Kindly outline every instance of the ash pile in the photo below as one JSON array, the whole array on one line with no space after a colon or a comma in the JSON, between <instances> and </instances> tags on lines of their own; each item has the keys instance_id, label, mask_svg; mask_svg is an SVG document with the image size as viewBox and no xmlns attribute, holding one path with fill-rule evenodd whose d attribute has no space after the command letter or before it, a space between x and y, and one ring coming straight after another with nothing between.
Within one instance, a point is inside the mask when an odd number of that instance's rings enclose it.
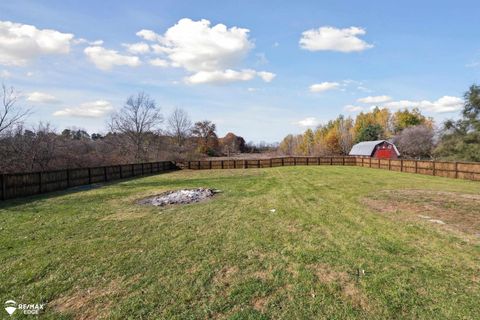
<instances>
[{"instance_id":1,"label":"ash pile","mask_svg":"<svg viewBox=\"0 0 480 320\"><path fill-rule=\"evenodd\" d=\"M217 193L221 192L220 190L204 188L198 188L194 189L184 189L164 192L156 196L141 200L137 203L147 205L162 206L180 204L184 204L195 203L207 200L207 199L213 197Z\"/></svg>"}]
</instances>

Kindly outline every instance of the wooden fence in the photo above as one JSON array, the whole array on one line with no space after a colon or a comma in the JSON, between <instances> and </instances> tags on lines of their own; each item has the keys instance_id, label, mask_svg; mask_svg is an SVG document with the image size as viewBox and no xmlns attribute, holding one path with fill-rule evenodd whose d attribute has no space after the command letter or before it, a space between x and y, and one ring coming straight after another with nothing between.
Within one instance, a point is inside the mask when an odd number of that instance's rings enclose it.
<instances>
[{"instance_id":1,"label":"wooden fence","mask_svg":"<svg viewBox=\"0 0 480 320\"><path fill-rule=\"evenodd\" d=\"M367 157L354 157L346 156L344 157L288 157L264 159L232 160L211 160L189 161L176 164L181 168L198 170L199 169L211 169L260 168L284 166L307 165L339 165L358 166L404 172L463 179L480 180L480 163L462 162L429 161L409 160L405 160L375 159Z\"/></svg>"},{"instance_id":2,"label":"wooden fence","mask_svg":"<svg viewBox=\"0 0 480 320\"><path fill-rule=\"evenodd\" d=\"M201 169L234 169L263 168L284 166L317 165L347 165L356 166L356 157L339 157L283 157L279 158L257 159L233 160L204 160L194 161L178 162L177 165L183 169L192 169L196 170Z\"/></svg>"},{"instance_id":3,"label":"wooden fence","mask_svg":"<svg viewBox=\"0 0 480 320\"><path fill-rule=\"evenodd\" d=\"M455 178L474 180L480 181L480 163L468 162L457 162L435 161L408 160L406 159L393 160L387 159L375 159L371 158L357 157L356 160L357 166L385 169L388 170L437 176Z\"/></svg>"},{"instance_id":4,"label":"wooden fence","mask_svg":"<svg viewBox=\"0 0 480 320\"><path fill-rule=\"evenodd\" d=\"M228 160L207 160L176 162L167 161L138 164L131 164L90 168L82 168L41 172L6 174L0 175L0 199L3 200L61 190L72 187L133 177L164 172L176 169L234 169L265 168L285 166L326 165L358 166L383 169L402 172L474 180L480 181L480 163L431 161L375 159L366 157L346 157L286 157L262 159Z\"/></svg>"},{"instance_id":5,"label":"wooden fence","mask_svg":"<svg viewBox=\"0 0 480 320\"><path fill-rule=\"evenodd\" d=\"M102 182L106 182L120 179L159 173L169 171L177 168L174 162L168 161L157 162L119 165L88 168L81 168L39 172L22 173L4 174L0 175L0 199L3 200L55 191L62 190L72 187L85 185Z\"/></svg>"}]
</instances>

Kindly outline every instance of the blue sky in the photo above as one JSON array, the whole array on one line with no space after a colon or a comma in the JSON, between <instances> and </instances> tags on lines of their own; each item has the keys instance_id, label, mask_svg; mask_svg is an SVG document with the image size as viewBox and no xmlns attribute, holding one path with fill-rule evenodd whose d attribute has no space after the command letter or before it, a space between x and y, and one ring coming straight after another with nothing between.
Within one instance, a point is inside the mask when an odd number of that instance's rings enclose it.
<instances>
[{"instance_id":1,"label":"blue sky","mask_svg":"<svg viewBox=\"0 0 480 320\"><path fill-rule=\"evenodd\" d=\"M142 90L154 97L166 117L176 106L185 109L194 120L211 119L217 124L219 136L232 131L254 141L280 141L287 133L297 133L342 114L353 116L375 104L393 109L417 106L426 114L440 121L458 116L463 93L473 83L478 82L480 74L480 3L476 1L300 1L291 2L243 1L142 1L120 3L116 1L2 1L0 5L0 76L5 84L14 86L24 94L23 104L33 108L30 124L46 120L59 130L73 126L104 133L109 113L120 107L129 95Z\"/></svg>"}]
</instances>

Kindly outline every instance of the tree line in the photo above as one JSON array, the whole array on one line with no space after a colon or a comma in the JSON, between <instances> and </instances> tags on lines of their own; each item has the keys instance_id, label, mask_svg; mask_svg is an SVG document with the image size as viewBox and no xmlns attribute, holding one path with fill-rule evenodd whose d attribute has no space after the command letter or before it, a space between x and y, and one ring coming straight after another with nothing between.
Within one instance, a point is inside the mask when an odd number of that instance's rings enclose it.
<instances>
[{"instance_id":1,"label":"tree line","mask_svg":"<svg viewBox=\"0 0 480 320\"><path fill-rule=\"evenodd\" d=\"M0 94L0 172L20 172L121 164L122 163L137 163L164 160L177 160L196 159L207 156L228 155L243 152L258 152L258 146L247 142L241 137L229 132L224 138L217 136L215 124L207 119L193 123L185 109L176 108L165 120L155 100L143 92L128 97L122 108L110 115L106 127L106 134L95 133L91 134L82 129L70 128L58 132L48 123L40 123L32 127L26 127L25 122L32 113L30 109L21 107L18 92L13 88L8 88L3 84Z\"/></svg>"},{"instance_id":2,"label":"tree line","mask_svg":"<svg viewBox=\"0 0 480 320\"><path fill-rule=\"evenodd\" d=\"M68 128L58 133L49 123L39 123L32 127L25 126L25 122L32 113L28 108L22 108L17 90L2 85L0 93L0 172L19 172L134 163L164 160L192 160L208 156L229 156L244 152L277 152L284 155L347 155L354 144L361 141L392 140L397 146L403 156L408 158L480 161L480 86L472 85L464 96L465 103L459 120L447 120L438 129L432 118L424 116L418 108L399 110L393 113L387 108L375 107L372 111L359 113L355 119L341 115L314 130L310 129L299 135L287 135L279 145L262 143L246 143L242 137L229 133L224 137L218 137L215 124L208 120L193 122L185 110L177 108L165 119L156 101L143 91L127 98L122 108L111 114L106 125L106 134L95 133L91 134L82 129Z\"/></svg>"},{"instance_id":3,"label":"tree line","mask_svg":"<svg viewBox=\"0 0 480 320\"><path fill-rule=\"evenodd\" d=\"M341 115L324 125L320 125L315 130L307 129L303 134L286 136L279 145L279 152L286 155L347 155L354 144L362 141L389 140L395 143L403 157L419 159L440 159L451 160L480 161L480 86L473 84L464 95L465 102L460 120L447 120L437 129L432 118L424 116L417 108L399 110L393 113L387 108L376 107L369 112L360 112L355 119Z\"/></svg>"}]
</instances>

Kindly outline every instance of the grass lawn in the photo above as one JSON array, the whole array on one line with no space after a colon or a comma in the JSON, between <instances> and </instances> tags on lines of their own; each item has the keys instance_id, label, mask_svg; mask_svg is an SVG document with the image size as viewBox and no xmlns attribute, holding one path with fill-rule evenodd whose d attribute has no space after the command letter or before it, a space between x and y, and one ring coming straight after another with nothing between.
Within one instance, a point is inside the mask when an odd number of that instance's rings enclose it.
<instances>
[{"instance_id":1,"label":"grass lawn","mask_svg":"<svg viewBox=\"0 0 480 320\"><path fill-rule=\"evenodd\" d=\"M171 319L347 319L351 318L376 319L480 319L480 198L480 183L355 167L306 166L240 170L182 171L115 183L86 191L57 193L0 203L0 294L2 301L13 300L19 303L48 303L42 318L51 319ZM186 187L207 187L220 189L224 192L204 203L162 208L137 205L136 200L168 190ZM12 318L22 318L18 311ZM445 224L429 221L441 219ZM2 310L2 319L8 315Z\"/></svg>"}]
</instances>

